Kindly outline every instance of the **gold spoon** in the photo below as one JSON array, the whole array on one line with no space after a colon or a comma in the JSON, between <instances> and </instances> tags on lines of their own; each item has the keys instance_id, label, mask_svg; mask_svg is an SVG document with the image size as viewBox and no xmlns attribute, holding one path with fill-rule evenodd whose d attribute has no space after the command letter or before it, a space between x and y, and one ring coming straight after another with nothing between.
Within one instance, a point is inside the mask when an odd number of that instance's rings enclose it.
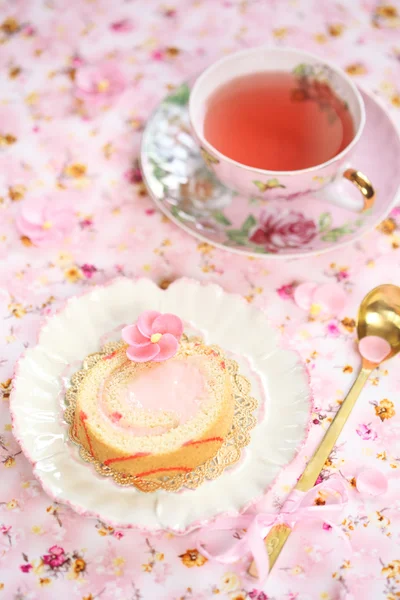
<instances>
[{"instance_id":1,"label":"gold spoon","mask_svg":"<svg viewBox=\"0 0 400 600\"><path fill-rule=\"evenodd\" d=\"M372 362L362 357L362 367L357 378L334 418L322 441L307 465L301 477L298 481L294 489L306 492L313 487L343 428L354 406L359 395L372 371L381 363L397 354L400 350L400 287L388 283L375 288L365 296L360 306L357 321L357 332L359 340L367 336L377 336L387 341L390 346L390 351L380 362ZM267 549L269 561L269 569L271 570L291 532L291 528L285 524L273 526L264 540ZM257 570L253 560L248 571L250 575L257 577Z\"/></svg>"}]
</instances>

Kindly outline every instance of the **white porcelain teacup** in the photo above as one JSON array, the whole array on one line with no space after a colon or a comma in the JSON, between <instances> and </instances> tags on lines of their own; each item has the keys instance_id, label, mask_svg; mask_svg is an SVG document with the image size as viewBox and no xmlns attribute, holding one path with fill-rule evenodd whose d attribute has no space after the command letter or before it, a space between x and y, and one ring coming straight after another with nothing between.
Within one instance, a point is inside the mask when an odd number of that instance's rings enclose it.
<instances>
[{"instance_id":1,"label":"white porcelain teacup","mask_svg":"<svg viewBox=\"0 0 400 600\"><path fill-rule=\"evenodd\" d=\"M192 89L189 104L189 113L193 131L207 165L226 186L246 195L259 196L268 199L286 198L308 192L317 192L316 197L355 211L366 210L372 206L375 198L374 188L368 178L349 162L353 151L361 136L365 121L365 112L363 100L357 88L351 80L342 70L312 54L294 49L283 49L259 47L231 54L208 67L197 79ZM304 65L319 78L327 82L337 96L345 102L351 115L354 128L354 136L351 142L338 154L326 162L305 169L289 171L280 171L255 168L237 162L221 153L208 142L204 134L204 121L209 98L220 86L238 77L264 71L283 71L292 72L300 65ZM347 180L351 181L362 193L355 198L347 184L342 184Z\"/></svg>"}]
</instances>

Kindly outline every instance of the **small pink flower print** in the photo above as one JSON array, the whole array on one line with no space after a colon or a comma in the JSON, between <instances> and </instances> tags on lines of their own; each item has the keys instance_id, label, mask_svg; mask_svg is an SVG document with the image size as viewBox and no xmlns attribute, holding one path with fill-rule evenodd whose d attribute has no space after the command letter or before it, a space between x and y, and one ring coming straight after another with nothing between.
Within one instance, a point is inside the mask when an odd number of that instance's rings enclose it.
<instances>
[{"instance_id":1,"label":"small pink flower print","mask_svg":"<svg viewBox=\"0 0 400 600\"><path fill-rule=\"evenodd\" d=\"M161 61L164 59L165 53L160 49L156 50L154 50L151 54L151 58L156 61Z\"/></svg>"},{"instance_id":2,"label":"small pink flower print","mask_svg":"<svg viewBox=\"0 0 400 600\"><path fill-rule=\"evenodd\" d=\"M99 106L112 104L126 89L126 78L117 64L111 61L108 61L97 65L84 65L77 70L75 78L75 96L89 105L94 106Z\"/></svg>"},{"instance_id":3,"label":"small pink flower print","mask_svg":"<svg viewBox=\"0 0 400 600\"><path fill-rule=\"evenodd\" d=\"M129 359L136 362L146 362L151 361L158 362L166 360L175 355L179 346L179 341L183 331L183 324L180 318L172 314L162 314L156 311L149 310L142 313L138 318L137 323L123 328L122 333L122 338L128 345L126 353Z\"/></svg>"},{"instance_id":4,"label":"small pink flower print","mask_svg":"<svg viewBox=\"0 0 400 600\"><path fill-rule=\"evenodd\" d=\"M93 265L89 264L85 264L80 267L84 275L87 279L91 279L96 272L98 271L96 267Z\"/></svg>"},{"instance_id":5,"label":"small pink flower print","mask_svg":"<svg viewBox=\"0 0 400 600\"><path fill-rule=\"evenodd\" d=\"M141 171L139 167L135 167L131 169L130 169L124 173L124 178L130 183L141 183L143 179Z\"/></svg>"},{"instance_id":6,"label":"small pink flower print","mask_svg":"<svg viewBox=\"0 0 400 600\"><path fill-rule=\"evenodd\" d=\"M333 337L336 337L340 335L340 331L337 324L333 321L331 321L331 322L327 324L326 329L328 334Z\"/></svg>"},{"instance_id":7,"label":"small pink flower print","mask_svg":"<svg viewBox=\"0 0 400 600\"><path fill-rule=\"evenodd\" d=\"M61 566L68 560L62 547L55 545L48 549L50 554L43 555L42 560L44 564L50 566L53 570Z\"/></svg>"},{"instance_id":8,"label":"small pink flower print","mask_svg":"<svg viewBox=\"0 0 400 600\"><path fill-rule=\"evenodd\" d=\"M322 528L326 531L330 531L332 528L333 527L329 524L325 522L324 522L322 526Z\"/></svg>"},{"instance_id":9,"label":"small pink flower print","mask_svg":"<svg viewBox=\"0 0 400 600\"><path fill-rule=\"evenodd\" d=\"M122 19L118 21L113 22L110 26L110 29L115 32L122 33L126 33L131 31L134 29L134 25L131 19L127 18L126 19Z\"/></svg>"},{"instance_id":10,"label":"small pink flower print","mask_svg":"<svg viewBox=\"0 0 400 600\"><path fill-rule=\"evenodd\" d=\"M87 219L84 219L79 223L81 228L83 229L90 228L93 224L93 220L89 218L85 218Z\"/></svg>"},{"instance_id":11,"label":"small pink flower print","mask_svg":"<svg viewBox=\"0 0 400 600\"><path fill-rule=\"evenodd\" d=\"M377 437L377 433L366 424L360 424L356 430L356 433L364 440L370 440L374 441Z\"/></svg>"},{"instance_id":12,"label":"small pink flower print","mask_svg":"<svg viewBox=\"0 0 400 600\"><path fill-rule=\"evenodd\" d=\"M390 215L393 217L400 216L400 206L395 207L391 212Z\"/></svg>"},{"instance_id":13,"label":"small pink flower print","mask_svg":"<svg viewBox=\"0 0 400 600\"><path fill-rule=\"evenodd\" d=\"M318 425L320 424L320 420L317 418L316 418L312 420L313 424Z\"/></svg>"},{"instance_id":14,"label":"small pink flower print","mask_svg":"<svg viewBox=\"0 0 400 600\"><path fill-rule=\"evenodd\" d=\"M1 525L0 528L0 533L7 535L10 531L12 527L10 526Z\"/></svg>"},{"instance_id":15,"label":"small pink flower print","mask_svg":"<svg viewBox=\"0 0 400 600\"><path fill-rule=\"evenodd\" d=\"M115 531L113 535L114 537L118 539L122 539L124 536L123 532L121 531Z\"/></svg>"},{"instance_id":16,"label":"small pink flower print","mask_svg":"<svg viewBox=\"0 0 400 600\"><path fill-rule=\"evenodd\" d=\"M146 215L151 216L155 214L156 212L156 210L152 208L148 208L150 209L146 209L145 212Z\"/></svg>"},{"instance_id":17,"label":"small pink flower print","mask_svg":"<svg viewBox=\"0 0 400 600\"><path fill-rule=\"evenodd\" d=\"M340 281L347 280L349 277L349 275L348 271L344 270L340 270L336 275L337 280Z\"/></svg>"},{"instance_id":18,"label":"small pink flower print","mask_svg":"<svg viewBox=\"0 0 400 600\"><path fill-rule=\"evenodd\" d=\"M31 199L22 204L15 221L17 229L21 235L27 238L36 246L45 247L55 245L63 240L69 234L73 227L75 220L74 213L70 205L53 198L45 198Z\"/></svg>"},{"instance_id":19,"label":"small pink flower print","mask_svg":"<svg viewBox=\"0 0 400 600\"><path fill-rule=\"evenodd\" d=\"M321 475L319 475L314 485L318 485L318 484L322 483L323 480Z\"/></svg>"},{"instance_id":20,"label":"small pink flower print","mask_svg":"<svg viewBox=\"0 0 400 600\"><path fill-rule=\"evenodd\" d=\"M259 222L251 232L249 238L251 242L264 247L267 252L275 253L280 250L285 249L297 248L305 246L313 240L317 233L317 228L313 220L307 219L301 212L290 211L282 212L278 215L270 214L264 211L260 216Z\"/></svg>"},{"instance_id":21,"label":"small pink flower print","mask_svg":"<svg viewBox=\"0 0 400 600\"><path fill-rule=\"evenodd\" d=\"M277 289L277 292L280 297L281 298L286 300L291 299L293 298L294 290L294 284L292 283L290 284L282 285L281 287Z\"/></svg>"},{"instance_id":22,"label":"small pink flower print","mask_svg":"<svg viewBox=\"0 0 400 600\"><path fill-rule=\"evenodd\" d=\"M20 565L20 570L24 573L28 573L32 570L33 566L29 563L27 564Z\"/></svg>"},{"instance_id":23,"label":"small pink flower print","mask_svg":"<svg viewBox=\"0 0 400 600\"><path fill-rule=\"evenodd\" d=\"M73 67L76 68L77 68L81 67L84 63L83 59L78 56L79 55L74 55L71 62Z\"/></svg>"}]
</instances>

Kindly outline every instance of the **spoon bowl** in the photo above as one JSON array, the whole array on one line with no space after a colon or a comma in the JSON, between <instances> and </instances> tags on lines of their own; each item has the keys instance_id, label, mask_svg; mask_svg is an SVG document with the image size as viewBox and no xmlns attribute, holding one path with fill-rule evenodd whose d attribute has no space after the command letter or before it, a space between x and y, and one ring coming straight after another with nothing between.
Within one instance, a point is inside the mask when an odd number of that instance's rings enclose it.
<instances>
[{"instance_id":1,"label":"spoon bowl","mask_svg":"<svg viewBox=\"0 0 400 600\"><path fill-rule=\"evenodd\" d=\"M357 321L357 332L359 340L367 336L377 336L386 340L391 345L391 352L382 360L386 360L396 355L400 350L400 288L391 284L384 284L375 288L365 296L360 306Z\"/></svg>"}]
</instances>

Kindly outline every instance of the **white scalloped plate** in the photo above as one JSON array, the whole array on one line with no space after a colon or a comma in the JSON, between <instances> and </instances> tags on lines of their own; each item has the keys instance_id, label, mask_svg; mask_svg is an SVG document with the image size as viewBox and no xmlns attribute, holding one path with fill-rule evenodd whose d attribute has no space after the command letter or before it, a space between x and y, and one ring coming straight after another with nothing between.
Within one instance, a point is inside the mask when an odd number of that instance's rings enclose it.
<instances>
[{"instance_id":1,"label":"white scalloped plate","mask_svg":"<svg viewBox=\"0 0 400 600\"><path fill-rule=\"evenodd\" d=\"M268 324L264 314L244 301L240 296L226 293L219 286L183 279L179 280L163 291L148 279L130 280L121 278L78 297L71 298L59 313L50 317L40 332L37 345L27 350L17 365L11 397L11 410L14 433L44 490L57 501L67 504L80 514L97 517L115 526L140 528L148 531L169 530L175 533L185 533L222 513L236 514L244 510L267 490L284 466L293 459L305 437L311 404L311 395L307 374L296 354L279 346L277 334ZM153 493L143 493L131 487L122 488L109 479L97 475L92 466L82 461L75 446L69 442L63 414L63 374L70 363L79 364L87 355L99 349L101 337L121 325L134 321L146 308L178 314L189 326L203 333L206 343L215 343L234 355L243 373L251 379L254 395L259 401L258 421L239 464L227 470L216 480L204 482L198 489L173 493L160 490Z\"/></svg>"}]
</instances>

